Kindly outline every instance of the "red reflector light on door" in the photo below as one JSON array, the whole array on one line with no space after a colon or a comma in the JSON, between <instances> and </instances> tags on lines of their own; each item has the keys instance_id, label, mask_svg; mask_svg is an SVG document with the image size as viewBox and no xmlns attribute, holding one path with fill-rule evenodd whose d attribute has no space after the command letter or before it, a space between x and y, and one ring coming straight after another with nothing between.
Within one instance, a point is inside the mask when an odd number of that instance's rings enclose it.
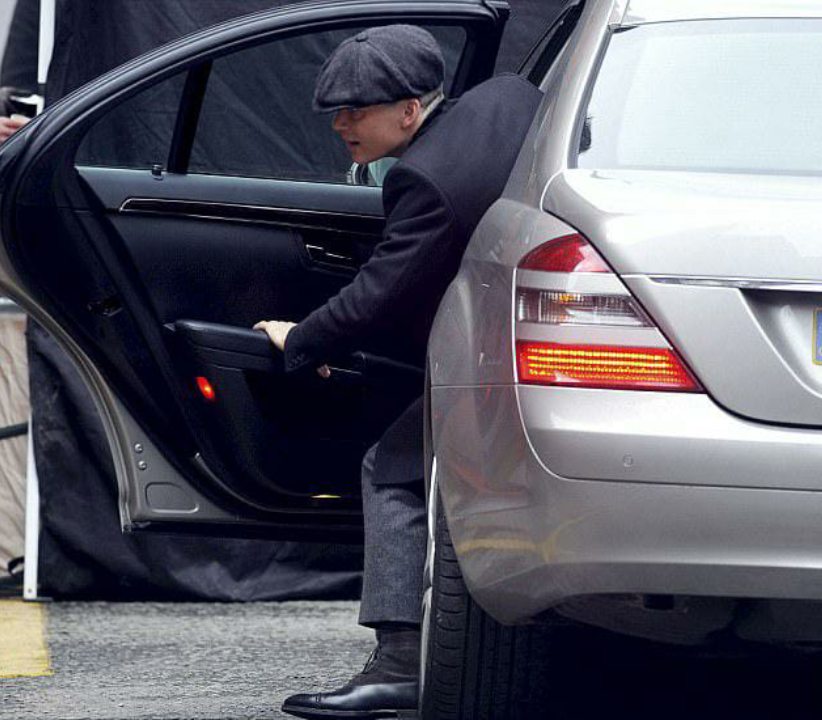
<instances>
[{"instance_id":1,"label":"red reflector light on door","mask_svg":"<svg viewBox=\"0 0 822 720\"><path fill-rule=\"evenodd\" d=\"M216 394L213 387L206 377L198 376L196 379L197 385L202 395L207 401L212 402L216 400Z\"/></svg>"},{"instance_id":2,"label":"red reflector light on door","mask_svg":"<svg viewBox=\"0 0 822 720\"><path fill-rule=\"evenodd\" d=\"M521 341L517 343L519 382L529 384L584 387L606 389L645 390L700 392L701 388L675 353L668 348L622 347L586 345L569 345L553 343Z\"/></svg>"}]
</instances>

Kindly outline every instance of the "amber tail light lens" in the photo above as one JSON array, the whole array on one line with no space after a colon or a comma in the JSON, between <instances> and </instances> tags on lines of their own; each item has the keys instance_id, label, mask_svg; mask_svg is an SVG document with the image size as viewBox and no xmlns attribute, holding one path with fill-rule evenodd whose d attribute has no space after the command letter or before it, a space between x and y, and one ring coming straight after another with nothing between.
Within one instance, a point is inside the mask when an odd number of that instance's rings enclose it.
<instances>
[{"instance_id":1,"label":"amber tail light lens","mask_svg":"<svg viewBox=\"0 0 822 720\"><path fill-rule=\"evenodd\" d=\"M527 253L519 263L515 292L516 348L519 383L606 389L702 392L700 384L642 306L585 237L577 232L550 240Z\"/></svg>"},{"instance_id":2,"label":"amber tail light lens","mask_svg":"<svg viewBox=\"0 0 822 720\"><path fill-rule=\"evenodd\" d=\"M591 388L698 392L701 388L674 351L664 348L655 348L560 344L556 343L522 341L517 343L517 351L520 383L565 386L582 386Z\"/></svg>"}]
</instances>

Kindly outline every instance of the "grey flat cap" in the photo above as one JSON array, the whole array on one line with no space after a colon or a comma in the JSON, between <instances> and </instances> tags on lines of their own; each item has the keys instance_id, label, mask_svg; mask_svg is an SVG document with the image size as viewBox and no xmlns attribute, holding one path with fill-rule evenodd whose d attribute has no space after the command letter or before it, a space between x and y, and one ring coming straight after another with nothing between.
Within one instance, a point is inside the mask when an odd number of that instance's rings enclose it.
<instances>
[{"instance_id":1,"label":"grey flat cap","mask_svg":"<svg viewBox=\"0 0 822 720\"><path fill-rule=\"evenodd\" d=\"M367 29L342 42L324 63L317 79L313 102L315 112L334 112L343 108L365 106L392 102L408 98L420 97L442 86L444 78L444 62L442 52L435 38L424 29L409 25L391 25Z\"/></svg>"}]
</instances>

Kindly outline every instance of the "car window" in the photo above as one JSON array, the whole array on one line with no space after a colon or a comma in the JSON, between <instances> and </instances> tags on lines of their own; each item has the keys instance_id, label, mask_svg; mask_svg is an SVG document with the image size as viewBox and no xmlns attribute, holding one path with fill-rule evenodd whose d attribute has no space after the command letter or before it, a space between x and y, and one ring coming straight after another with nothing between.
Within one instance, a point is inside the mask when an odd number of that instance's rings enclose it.
<instances>
[{"instance_id":1,"label":"car window","mask_svg":"<svg viewBox=\"0 0 822 720\"><path fill-rule=\"evenodd\" d=\"M361 175L353 172L349 154L331 127L332 115L314 113L311 104L315 80L325 59L341 41L365 28L349 27L282 38L219 57L212 62L188 167L189 173L341 183L352 183ZM181 73L128 99L99 119L81 142L75 160L78 165L141 169L167 165L187 73ZM450 88L468 36L460 26L445 25L427 28L438 39L446 61L446 93ZM378 170L362 175L364 184L379 184L384 173Z\"/></svg>"},{"instance_id":2,"label":"car window","mask_svg":"<svg viewBox=\"0 0 822 720\"><path fill-rule=\"evenodd\" d=\"M822 95L819 91L818 68L822 62L822 20L767 20L700 21L640 26L613 35L585 114L578 154L578 167L602 169L616 168L779 174L822 175Z\"/></svg>"},{"instance_id":3,"label":"car window","mask_svg":"<svg viewBox=\"0 0 822 720\"><path fill-rule=\"evenodd\" d=\"M214 60L195 138L189 171L195 173L342 183L351 182L351 159L343 144L331 129L332 114L315 114L311 108L314 84L323 62L341 41L363 28L349 28L283 39ZM450 82L465 42L465 31L458 27L431 28L446 53L448 72L446 83Z\"/></svg>"},{"instance_id":4,"label":"car window","mask_svg":"<svg viewBox=\"0 0 822 720\"><path fill-rule=\"evenodd\" d=\"M364 165L356 163L352 164L349 173L348 182L352 184L365 185L381 187L389 170L395 165L399 158L389 157L385 157Z\"/></svg>"},{"instance_id":5,"label":"car window","mask_svg":"<svg viewBox=\"0 0 822 720\"><path fill-rule=\"evenodd\" d=\"M85 136L77 151L75 162L80 165L140 169L149 169L156 165L165 166L173 137L177 114L185 82L185 74L179 74L130 98L105 115L102 120L95 123Z\"/></svg>"}]
</instances>

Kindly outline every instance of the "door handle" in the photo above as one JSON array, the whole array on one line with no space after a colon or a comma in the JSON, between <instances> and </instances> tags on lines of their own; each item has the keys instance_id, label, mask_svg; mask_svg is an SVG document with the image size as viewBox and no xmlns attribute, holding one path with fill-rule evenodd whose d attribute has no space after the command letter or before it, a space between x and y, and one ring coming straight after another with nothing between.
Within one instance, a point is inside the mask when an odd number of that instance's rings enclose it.
<instances>
[{"instance_id":1,"label":"door handle","mask_svg":"<svg viewBox=\"0 0 822 720\"><path fill-rule=\"evenodd\" d=\"M349 269L357 269L357 263L354 257L337 252L332 251L322 245L305 243L305 247L310 259L314 262L339 267L343 267Z\"/></svg>"}]
</instances>

